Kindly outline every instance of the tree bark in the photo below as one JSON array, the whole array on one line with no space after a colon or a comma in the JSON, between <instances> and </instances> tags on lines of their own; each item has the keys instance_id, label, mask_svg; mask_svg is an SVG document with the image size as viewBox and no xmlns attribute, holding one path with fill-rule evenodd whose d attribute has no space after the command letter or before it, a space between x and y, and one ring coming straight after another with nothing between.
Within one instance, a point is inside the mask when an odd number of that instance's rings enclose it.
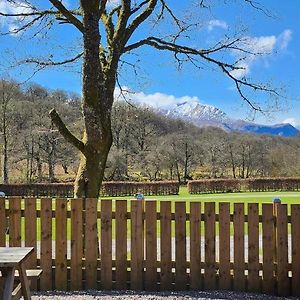
<instances>
[{"instance_id":1,"label":"tree bark","mask_svg":"<svg viewBox=\"0 0 300 300\"><path fill-rule=\"evenodd\" d=\"M101 66L99 48L101 36L99 30L99 22L98 1L90 1L82 0L81 4L83 12L83 20L84 32L83 37L84 47L83 80L83 112L85 128L83 139L84 148L81 155L80 163L75 182L74 197L82 197L97 198L103 178L108 154L112 143L111 120L111 109L113 101L113 94L115 85L114 81L110 81L109 85ZM116 69L111 71L116 73Z\"/></svg>"}]
</instances>

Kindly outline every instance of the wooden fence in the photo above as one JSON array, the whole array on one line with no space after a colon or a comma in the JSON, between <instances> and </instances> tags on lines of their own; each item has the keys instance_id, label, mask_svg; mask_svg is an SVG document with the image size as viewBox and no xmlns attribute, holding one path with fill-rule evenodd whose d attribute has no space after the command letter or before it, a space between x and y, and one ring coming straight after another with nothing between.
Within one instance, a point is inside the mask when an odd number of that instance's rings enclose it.
<instances>
[{"instance_id":1,"label":"wooden fence","mask_svg":"<svg viewBox=\"0 0 300 300\"><path fill-rule=\"evenodd\" d=\"M28 263L29 267L38 267L43 269L43 274L36 287L41 290L122 289L143 290L204 290L219 289L255 292L271 294L300 296L300 205L292 205L280 204L273 209L273 204L243 204L215 203L155 201L117 201L90 199L41 199L11 197L7 199L0 198L0 245L18 246L23 245L36 247L35 254Z\"/></svg>"}]
</instances>

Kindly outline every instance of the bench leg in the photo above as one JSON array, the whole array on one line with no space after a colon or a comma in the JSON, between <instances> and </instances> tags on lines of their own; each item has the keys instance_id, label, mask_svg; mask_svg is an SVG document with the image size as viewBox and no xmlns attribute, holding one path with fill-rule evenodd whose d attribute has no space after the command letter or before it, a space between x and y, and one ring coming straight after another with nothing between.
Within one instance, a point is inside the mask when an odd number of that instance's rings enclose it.
<instances>
[{"instance_id":1,"label":"bench leg","mask_svg":"<svg viewBox=\"0 0 300 300\"><path fill-rule=\"evenodd\" d=\"M29 283L29 281L26 274L26 270L24 264L25 263L21 263L18 268L19 273L20 277L20 281L22 286L22 292L24 299L25 300L30 300L31 298Z\"/></svg>"},{"instance_id":2,"label":"bench leg","mask_svg":"<svg viewBox=\"0 0 300 300\"><path fill-rule=\"evenodd\" d=\"M15 268L13 267L2 268L1 271L4 278L3 298L5 300L11 300L12 296L14 281Z\"/></svg>"}]
</instances>

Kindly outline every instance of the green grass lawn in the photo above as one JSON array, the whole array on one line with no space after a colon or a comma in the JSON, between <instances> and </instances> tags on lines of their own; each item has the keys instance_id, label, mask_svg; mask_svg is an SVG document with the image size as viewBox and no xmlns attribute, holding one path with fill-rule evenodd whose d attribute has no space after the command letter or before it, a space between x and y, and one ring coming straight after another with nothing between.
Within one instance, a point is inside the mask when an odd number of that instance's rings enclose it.
<instances>
[{"instance_id":1,"label":"green grass lawn","mask_svg":"<svg viewBox=\"0 0 300 300\"><path fill-rule=\"evenodd\" d=\"M187 204L187 210L189 213L189 202L215 202L218 211L218 203L223 202L229 202L231 205L231 211L233 208L233 203L256 203L260 204L265 203L272 203L273 198L278 197L281 199L283 204L300 204L300 192L251 192L229 193L203 194L195 194L193 195L189 194L186 187L180 187L179 195L155 196L145 196L145 200L158 200L158 210L159 208L159 201L170 201L175 203L177 201L185 201ZM127 200L134 199L134 197L103 197L102 200L118 200L122 199ZM130 204L128 201L128 209L130 209ZM172 210L174 210L175 205L172 205ZM247 212L247 205L245 205L245 209ZM115 203L113 203L113 210L115 206Z\"/></svg>"}]
</instances>

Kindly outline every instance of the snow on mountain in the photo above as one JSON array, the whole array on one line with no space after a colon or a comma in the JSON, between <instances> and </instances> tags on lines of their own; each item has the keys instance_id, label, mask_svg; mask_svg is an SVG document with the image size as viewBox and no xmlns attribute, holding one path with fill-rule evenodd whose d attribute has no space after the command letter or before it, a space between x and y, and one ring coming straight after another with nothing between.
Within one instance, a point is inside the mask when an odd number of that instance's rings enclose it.
<instances>
[{"instance_id":1,"label":"snow on mountain","mask_svg":"<svg viewBox=\"0 0 300 300\"><path fill-rule=\"evenodd\" d=\"M192 100L190 101L185 101L181 103L177 103L167 107L158 109L159 112L172 118L178 118L190 122L199 127L204 127L211 126L218 127L228 132L239 132L260 134L277 135L287 137L296 136L300 131L290 124L263 125L231 118L222 111L214 106L202 104L198 101Z\"/></svg>"}]
</instances>

